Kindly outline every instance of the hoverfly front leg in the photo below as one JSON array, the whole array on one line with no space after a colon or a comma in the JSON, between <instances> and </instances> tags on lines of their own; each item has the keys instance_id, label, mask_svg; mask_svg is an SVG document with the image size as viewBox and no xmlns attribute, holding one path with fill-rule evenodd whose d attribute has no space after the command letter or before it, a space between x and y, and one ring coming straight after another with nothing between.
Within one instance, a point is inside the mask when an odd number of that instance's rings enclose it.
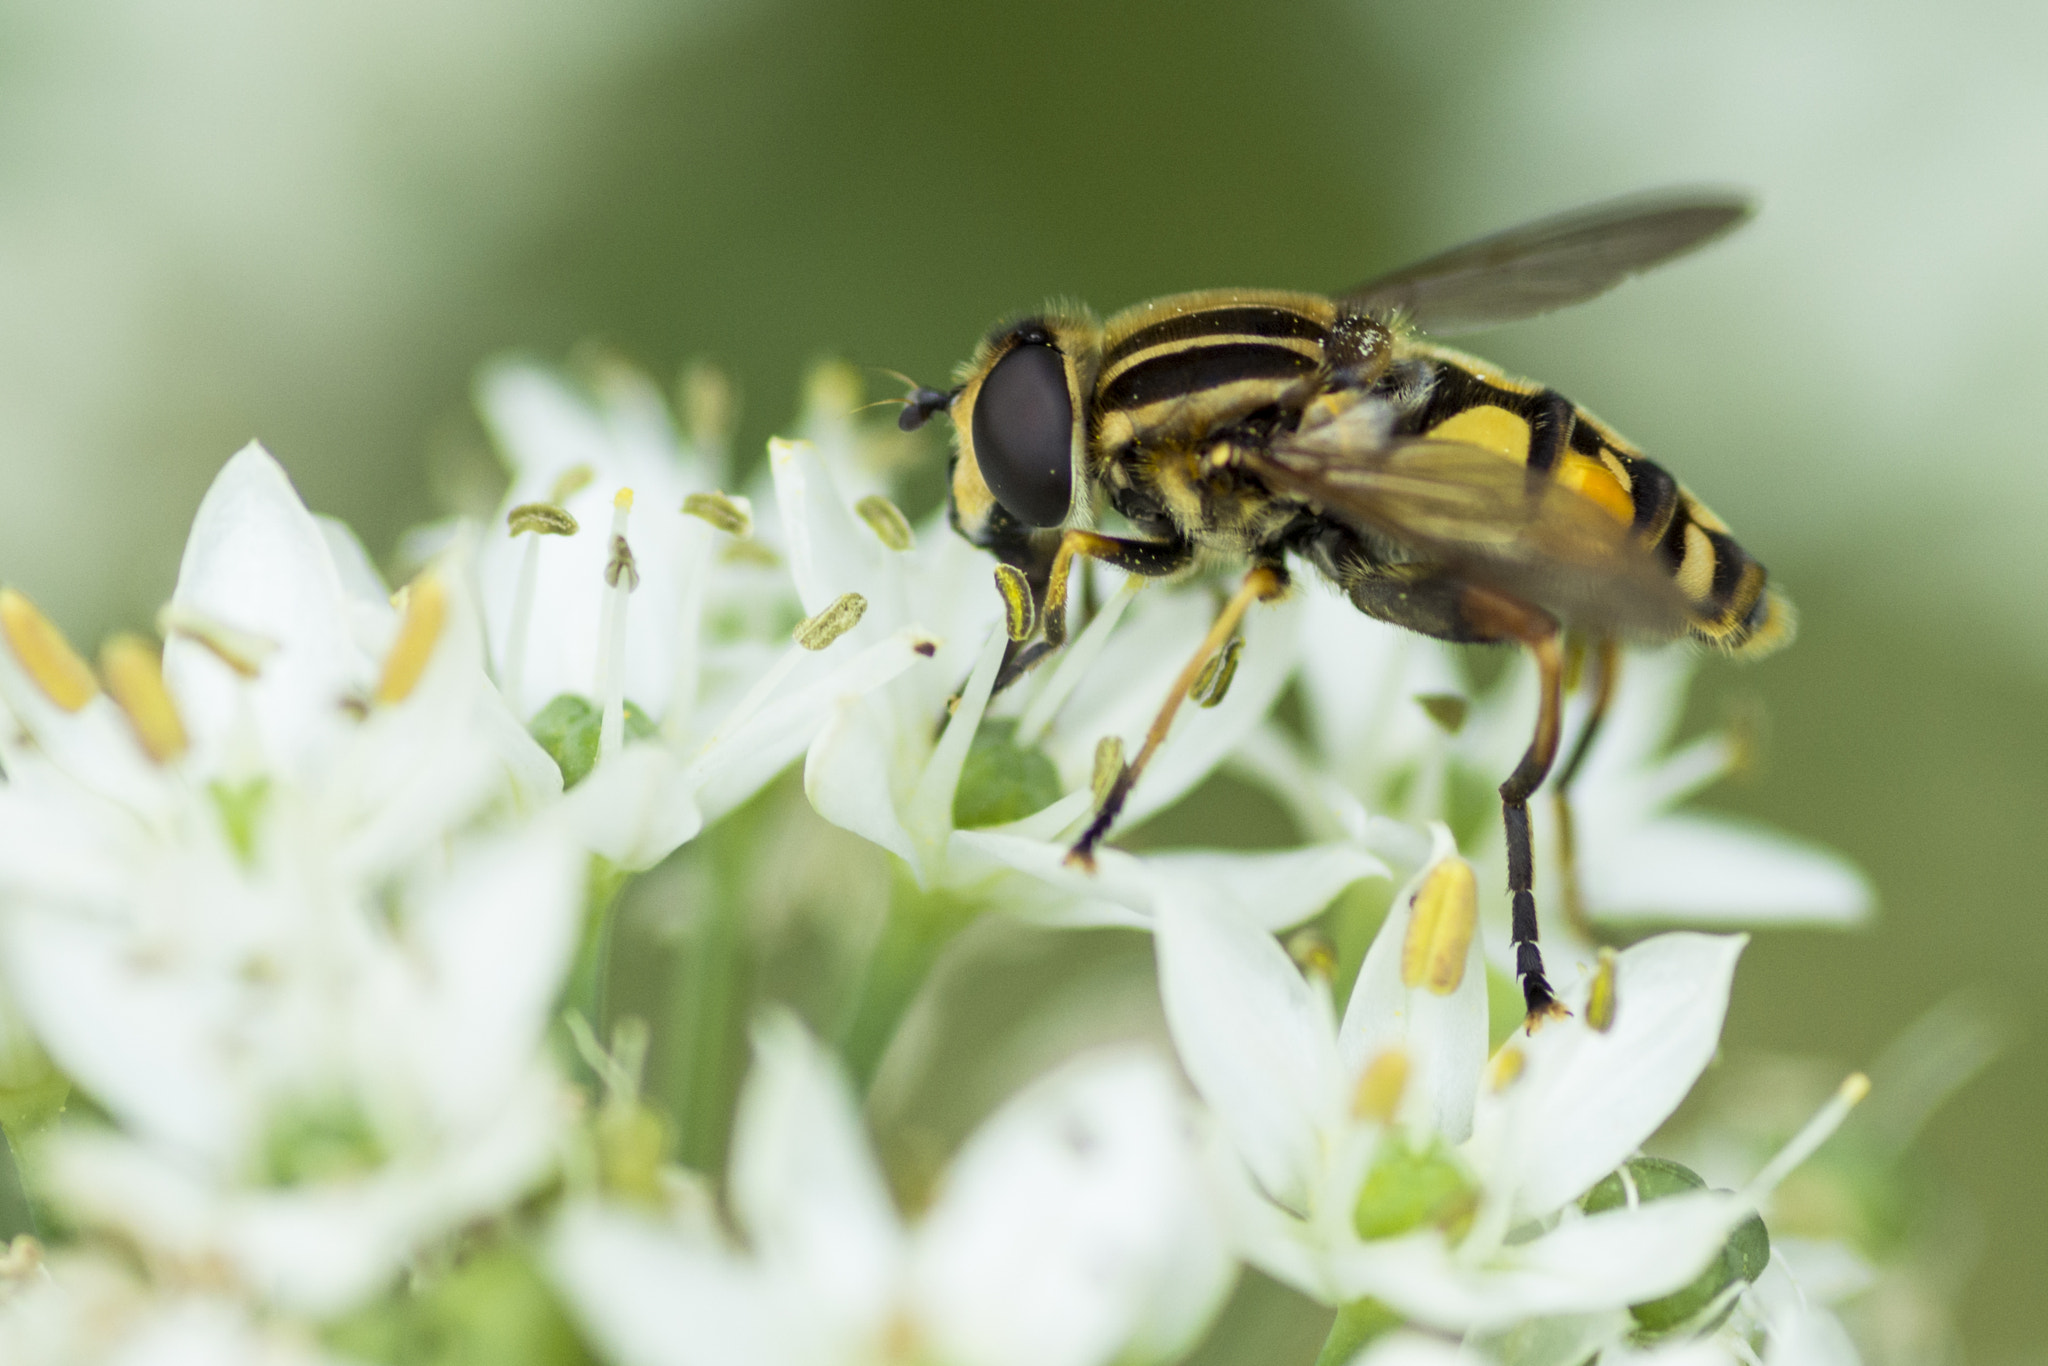
<instances>
[{"instance_id":1,"label":"hoverfly front leg","mask_svg":"<svg viewBox=\"0 0 2048 1366\"><path fill-rule=\"evenodd\" d=\"M1142 772L1167 735L1179 707L1211 658L1229 645L1246 611L1254 602L1271 601L1285 594L1289 579L1282 564L1274 563L1255 566L1218 616L1200 646L1175 680L1136 757L1117 774L1093 819L1066 857L1066 864L1093 871L1095 849L1110 829Z\"/></svg>"},{"instance_id":2,"label":"hoverfly front leg","mask_svg":"<svg viewBox=\"0 0 2048 1366\"><path fill-rule=\"evenodd\" d=\"M1596 937L1583 901L1577 873L1574 826L1569 790L1601 727L1612 698L1619 667L1619 648L1612 638L1603 638L1595 644L1591 708L1583 729L1553 784L1552 795L1557 827L1560 890L1564 914L1574 929L1589 941Z\"/></svg>"},{"instance_id":3,"label":"hoverfly front leg","mask_svg":"<svg viewBox=\"0 0 2048 1366\"><path fill-rule=\"evenodd\" d=\"M1152 542L1121 538L1083 530L1069 530L1062 535L1052 565L1040 614L1046 644L1056 649L1066 640L1066 607L1073 566L1078 556L1085 556L1142 577L1162 577L1172 575L1188 565L1193 557L1193 543L1182 540Z\"/></svg>"},{"instance_id":4,"label":"hoverfly front leg","mask_svg":"<svg viewBox=\"0 0 2048 1366\"><path fill-rule=\"evenodd\" d=\"M1540 701L1535 733L1521 761L1499 790L1502 797L1511 903L1511 941L1516 947L1516 972L1521 979L1530 1031L1548 1017L1568 1013L1556 999L1543 970L1533 892L1533 855L1527 799L1542 784L1555 758L1560 740L1563 658L1557 623L1548 613L1488 589L1468 585L1462 592L1459 605L1464 618L1483 638L1518 641L1530 649L1539 669Z\"/></svg>"}]
</instances>

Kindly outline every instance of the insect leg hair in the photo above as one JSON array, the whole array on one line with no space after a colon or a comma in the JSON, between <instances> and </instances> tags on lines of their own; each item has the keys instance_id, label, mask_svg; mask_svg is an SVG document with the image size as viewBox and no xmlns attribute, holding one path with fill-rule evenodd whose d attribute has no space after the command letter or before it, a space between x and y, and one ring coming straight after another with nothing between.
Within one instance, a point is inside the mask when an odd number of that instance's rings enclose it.
<instances>
[{"instance_id":1,"label":"insect leg hair","mask_svg":"<svg viewBox=\"0 0 2048 1366\"><path fill-rule=\"evenodd\" d=\"M1176 678L1136 757L1116 777L1096 814L1066 858L1067 864L1093 870L1095 849L1110 829L1142 772L1165 739L1179 707L1209 659L1228 645L1246 611L1254 602L1271 600L1283 595L1287 586L1286 572L1280 565L1255 565L1219 615L1195 653Z\"/></svg>"}]
</instances>

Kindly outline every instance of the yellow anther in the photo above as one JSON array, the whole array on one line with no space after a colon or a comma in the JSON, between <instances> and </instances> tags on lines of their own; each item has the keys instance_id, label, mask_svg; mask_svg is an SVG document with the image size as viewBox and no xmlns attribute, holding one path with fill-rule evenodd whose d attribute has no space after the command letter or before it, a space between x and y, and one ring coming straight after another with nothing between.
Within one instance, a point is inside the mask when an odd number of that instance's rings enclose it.
<instances>
[{"instance_id":1,"label":"yellow anther","mask_svg":"<svg viewBox=\"0 0 2048 1366\"><path fill-rule=\"evenodd\" d=\"M164 764L186 753L189 740L174 701L163 682L160 657L155 647L139 636L123 632L107 639L100 649L100 667L108 692L126 716L141 746L154 761Z\"/></svg>"},{"instance_id":2,"label":"yellow anther","mask_svg":"<svg viewBox=\"0 0 2048 1366\"><path fill-rule=\"evenodd\" d=\"M1871 1082L1867 1075L1857 1071L1845 1078L1838 1089L1837 1096L1842 1103L1848 1106L1854 1106L1867 1097L1871 1089Z\"/></svg>"},{"instance_id":3,"label":"yellow anther","mask_svg":"<svg viewBox=\"0 0 2048 1366\"><path fill-rule=\"evenodd\" d=\"M613 507L620 511L630 511L634 501L634 493L630 487L621 487L615 494L613 500Z\"/></svg>"},{"instance_id":4,"label":"yellow anther","mask_svg":"<svg viewBox=\"0 0 2048 1366\"><path fill-rule=\"evenodd\" d=\"M168 604L159 611L156 623L158 632L167 639L175 635L197 642L238 675L246 679L256 678L270 656L278 649L277 642L266 637L230 626L174 604Z\"/></svg>"},{"instance_id":5,"label":"yellow anther","mask_svg":"<svg viewBox=\"0 0 2048 1366\"><path fill-rule=\"evenodd\" d=\"M1226 698L1244 649L1243 636L1234 636L1225 646L1210 657L1190 687L1188 696L1204 708L1214 708Z\"/></svg>"},{"instance_id":6,"label":"yellow anther","mask_svg":"<svg viewBox=\"0 0 2048 1366\"><path fill-rule=\"evenodd\" d=\"M579 525L574 517L559 504L548 502L532 502L513 507L507 514L507 522L510 534L515 536L524 533L565 536L577 535Z\"/></svg>"},{"instance_id":7,"label":"yellow anther","mask_svg":"<svg viewBox=\"0 0 2048 1366\"><path fill-rule=\"evenodd\" d=\"M1412 913L1403 946L1401 973L1405 987L1421 987L1441 996L1455 991L1463 980L1477 917L1476 881L1472 867L1461 858L1452 857L1437 864L1426 876L1412 903Z\"/></svg>"},{"instance_id":8,"label":"yellow anther","mask_svg":"<svg viewBox=\"0 0 2048 1366\"><path fill-rule=\"evenodd\" d=\"M751 507L747 499L713 491L688 494L681 507L682 513L702 520L721 532L736 538L745 538L752 533Z\"/></svg>"},{"instance_id":9,"label":"yellow anther","mask_svg":"<svg viewBox=\"0 0 2048 1366\"><path fill-rule=\"evenodd\" d=\"M855 368L843 362L827 361L814 366L806 377L805 388L806 406L816 411L842 415L852 413L861 404L864 388L861 376Z\"/></svg>"},{"instance_id":10,"label":"yellow anther","mask_svg":"<svg viewBox=\"0 0 2048 1366\"><path fill-rule=\"evenodd\" d=\"M1337 963L1336 951L1328 935L1313 926L1296 931L1285 943L1290 957L1305 976L1328 983L1334 980Z\"/></svg>"},{"instance_id":11,"label":"yellow anther","mask_svg":"<svg viewBox=\"0 0 2048 1366\"><path fill-rule=\"evenodd\" d=\"M1597 967L1590 987L1586 1010L1586 1022L1595 1032L1607 1033L1614 1024L1618 1008L1616 953L1611 947L1603 947L1599 950Z\"/></svg>"},{"instance_id":12,"label":"yellow anther","mask_svg":"<svg viewBox=\"0 0 2048 1366\"><path fill-rule=\"evenodd\" d=\"M1502 1047L1489 1062L1486 1072L1486 1083L1490 1091L1497 1094L1506 1090L1524 1073L1527 1061L1526 1056L1520 1048L1512 1045Z\"/></svg>"},{"instance_id":13,"label":"yellow anther","mask_svg":"<svg viewBox=\"0 0 2048 1366\"><path fill-rule=\"evenodd\" d=\"M436 572L429 570L413 581L404 592L403 615L396 640L387 655L372 698L378 705L395 705L409 696L423 676L444 628L448 609L447 588Z\"/></svg>"},{"instance_id":14,"label":"yellow anther","mask_svg":"<svg viewBox=\"0 0 2048 1366\"><path fill-rule=\"evenodd\" d=\"M609 587L618 588L623 580L626 590L630 592L637 590L640 580L636 559L624 535L615 534L612 538L611 554L604 572L604 581Z\"/></svg>"},{"instance_id":15,"label":"yellow anther","mask_svg":"<svg viewBox=\"0 0 2048 1366\"><path fill-rule=\"evenodd\" d=\"M914 534L907 517L892 501L880 494L872 494L862 498L855 504L854 511L871 529L888 549L901 552L911 550L914 544Z\"/></svg>"},{"instance_id":16,"label":"yellow anther","mask_svg":"<svg viewBox=\"0 0 2048 1366\"><path fill-rule=\"evenodd\" d=\"M557 504L565 504L572 497L596 480L595 470L587 464L578 464L567 469L558 477L551 490L548 501Z\"/></svg>"},{"instance_id":17,"label":"yellow anther","mask_svg":"<svg viewBox=\"0 0 2048 1366\"><path fill-rule=\"evenodd\" d=\"M80 710L98 694L99 689L90 667L76 652L57 627L46 618L25 595L11 588L0 589L0 628L22 668L51 702L68 713Z\"/></svg>"},{"instance_id":18,"label":"yellow anther","mask_svg":"<svg viewBox=\"0 0 2048 1366\"><path fill-rule=\"evenodd\" d=\"M1005 607L1005 627L1008 638L1013 641L1022 641L1030 638L1037 628L1037 606L1026 575L1021 569L1006 563L998 563L994 570L994 578Z\"/></svg>"},{"instance_id":19,"label":"yellow anther","mask_svg":"<svg viewBox=\"0 0 2048 1366\"><path fill-rule=\"evenodd\" d=\"M1402 1049L1396 1047L1377 1054L1358 1079L1352 1096L1352 1113L1359 1118L1382 1124L1390 1122L1397 1113L1408 1083L1411 1068L1408 1057Z\"/></svg>"},{"instance_id":20,"label":"yellow anther","mask_svg":"<svg viewBox=\"0 0 2048 1366\"><path fill-rule=\"evenodd\" d=\"M858 593L846 593L814 616L799 623L793 633L796 643L807 651L822 651L859 623L867 607L866 599Z\"/></svg>"},{"instance_id":21,"label":"yellow anther","mask_svg":"<svg viewBox=\"0 0 2048 1366\"><path fill-rule=\"evenodd\" d=\"M679 386L692 444L702 449L717 449L730 437L736 405L733 383L725 372L715 365L700 360L691 362L683 372Z\"/></svg>"},{"instance_id":22,"label":"yellow anther","mask_svg":"<svg viewBox=\"0 0 2048 1366\"><path fill-rule=\"evenodd\" d=\"M1095 749L1091 779L1091 792L1096 806L1100 808L1115 784L1123 775L1125 768L1124 747L1121 738L1115 735L1107 735L1100 739Z\"/></svg>"}]
</instances>

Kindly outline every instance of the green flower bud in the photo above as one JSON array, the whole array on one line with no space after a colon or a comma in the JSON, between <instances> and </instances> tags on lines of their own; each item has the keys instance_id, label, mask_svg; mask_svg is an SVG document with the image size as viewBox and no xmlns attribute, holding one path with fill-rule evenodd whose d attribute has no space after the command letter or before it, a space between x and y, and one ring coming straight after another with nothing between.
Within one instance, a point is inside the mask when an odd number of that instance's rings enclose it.
<instances>
[{"instance_id":1,"label":"green flower bud","mask_svg":"<svg viewBox=\"0 0 2048 1366\"><path fill-rule=\"evenodd\" d=\"M1003 824L1028 816L1057 800L1063 793L1057 770L1049 757L1040 749L1020 746L1015 742L1016 724L1013 720L985 721L977 731L963 767L953 806L953 822L956 828L971 829Z\"/></svg>"},{"instance_id":2,"label":"green flower bud","mask_svg":"<svg viewBox=\"0 0 2048 1366\"><path fill-rule=\"evenodd\" d=\"M1632 1316L1647 1333L1666 1333L1692 1320L1739 1279L1753 1283L1767 1266L1770 1255L1768 1232L1761 1218L1753 1214L1734 1231L1718 1256L1693 1282L1665 1297L1630 1307ZM1706 1189L1706 1181L1682 1164L1659 1158L1638 1157L1594 1186L1581 1200L1581 1206L1589 1215L1629 1206L1629 1186L1633 1185L1636 1204Z\"/></svg>"},{"instance_id":3,"label":"green flower bud","mask_svg":"<svg viewBox=\"0 0 2048 1366\"><path fill-rule=\"evenodd\" d=\"M1463 1166L1441 1145L1433 1142L1423 1149L1411 1149L1405 1139L1394 1136L1382 1143L1362 1188L1354 1212L1354 1223L1360 1237L1368 1240L1398 1236L1426 1226L1441 1228L1456 1238L1468 1228L1479 1201L1479 1193Z\"/></svg>"},{"instance_id":4,"label":"green flower bud","mask_svg":"<svg viewBox=\"0 0 2048 1366\"><path fill-rule=\"evenodd\" d=\"M585 698L567 693L556 696L529 722L529 733L561 770L565 789L573 788L591 772L597 761L602 720L601 710ZM625 735L628 740L648 739L658 734L655 725L639 707L629 700L624 703Z\"/></svg>"},{"instance_id":5,"label":"green flower bud","mask_svg":"<svg viewBox=\"0 0 2048 1366\"><path fill-rule=\"evenodd\" d=\"M385 1162L387 1154L367 1116L351 1100L333 1099L288 1106L273 1117L262 1146L258 1178L262 1184L277 1187L342 1180L365 1173Z\"/></svg>"}]
</instances>

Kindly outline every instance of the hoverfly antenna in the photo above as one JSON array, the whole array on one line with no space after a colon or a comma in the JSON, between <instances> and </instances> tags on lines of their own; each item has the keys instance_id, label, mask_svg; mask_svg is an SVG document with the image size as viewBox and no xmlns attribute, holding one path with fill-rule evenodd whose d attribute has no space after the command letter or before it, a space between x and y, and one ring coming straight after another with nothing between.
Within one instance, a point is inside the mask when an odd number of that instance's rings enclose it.
<instances>
[{"instance_id":1,"label":"hoverfly antenna","mask_svg":"<svg viewBox=\"0 0 2048 1366\"><path fill-rule=\"evenodd\" d=\"M899 428L906 432L916 430L925 424L938 411L949 408L959 390L940 391L918 385L904 401L905 406L898 419Z\"/></svg>"}]
</instances>

